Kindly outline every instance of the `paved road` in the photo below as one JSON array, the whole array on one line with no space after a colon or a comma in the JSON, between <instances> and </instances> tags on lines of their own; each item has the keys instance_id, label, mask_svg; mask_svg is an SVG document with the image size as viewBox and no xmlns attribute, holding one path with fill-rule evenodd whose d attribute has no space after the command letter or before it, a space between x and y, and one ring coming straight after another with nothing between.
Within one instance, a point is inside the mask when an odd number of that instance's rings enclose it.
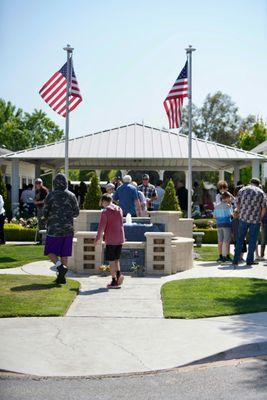
<instances>
[{"instance_id":1,"label":"paved road","mask_svg":"<svg viewBox=\"0 0 267 400\"><path fill-rule=\"evenodd\" d=\"M229 361L179 369L154 374L103 378L37 378L0 375L0 400L7 400L105 400L121 399L134 400L215 400L267 400L267 358L247 359L237 361Z\"/></svg>"}]
</instances>

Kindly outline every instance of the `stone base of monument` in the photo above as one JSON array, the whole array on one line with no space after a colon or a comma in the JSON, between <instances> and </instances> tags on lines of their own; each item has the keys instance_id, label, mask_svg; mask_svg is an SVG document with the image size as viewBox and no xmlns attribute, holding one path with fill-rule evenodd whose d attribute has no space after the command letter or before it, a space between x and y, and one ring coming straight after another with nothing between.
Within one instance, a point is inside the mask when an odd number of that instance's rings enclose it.
<instances>
[{"instance_id":1,"label":"stone base of monument","mask_svg":"<svg viewBox=\"0 0 267 400\"><path fill-rule=\"evenodd\" d=\"M180 213L174 212L161 212L151 212L150 223L164 226L164 232L152 231L144 233L145 241L126 241L123 246L121 258L121 268L124 273L130 272L133 263L144 266L146 274L161 275L168 275L192 268L193 264L193 246L192 231L193 221L189 219L180 219ZM96 231L89 231L92 224L98 224L100 215L100 211L83 210L75 222L75 236L73 246L73 254L69 261L69 269L79 274L101 274L99 267L104 264L108 263L105 257L105 245L103 241L98 243L95 247L94 240L96 236ZM140 223L150 221L138 221L138 217L132 220ZM168 231L171 227L174 231Z\"/></svg>"}]
</instances>

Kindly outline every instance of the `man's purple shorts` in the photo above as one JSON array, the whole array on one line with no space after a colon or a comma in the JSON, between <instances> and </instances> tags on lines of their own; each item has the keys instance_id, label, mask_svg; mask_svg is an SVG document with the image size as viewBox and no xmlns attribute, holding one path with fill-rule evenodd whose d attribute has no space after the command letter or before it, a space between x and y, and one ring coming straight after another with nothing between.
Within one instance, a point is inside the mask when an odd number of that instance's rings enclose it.
<instances>
[{"instance_id":1,"label":"man's purple shorts","mask_svg":"<svg viewBox=\"0 0 267 400\"><path fill-rule=\"evenodd\" d=\"M72 236L58 237L47 236L46 239L44 254L47 255L51 253L62 257L70 257L72 254L72 248L73 236L71 235Z\"/></svg>"}]
</instances>

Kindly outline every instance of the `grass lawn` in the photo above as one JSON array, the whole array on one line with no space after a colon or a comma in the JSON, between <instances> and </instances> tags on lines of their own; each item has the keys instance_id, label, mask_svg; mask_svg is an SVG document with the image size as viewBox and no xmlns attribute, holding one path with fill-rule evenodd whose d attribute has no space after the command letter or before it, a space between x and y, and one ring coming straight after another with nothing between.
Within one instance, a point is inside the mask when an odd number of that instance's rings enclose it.
<instances>
[{"instance_id":1,"label":"grass lawn","mask_svg":"<svg viewBox=\"0 0 267 400\"><path fill-rule=\"evenodd\" d=\"M163 304L163 312L165 318L176 318L189 319L239 314L256 312L267 311L267 280L248 278L201 278L199 279L188 279L172 281L163 285L161 289L161 293Z\"/></svg>"},{"instance_id":2,"label":"grass lawn","mask_svg":"<svg viewBox=\"0 0 267 400\"><path fill-rule=\"evenodd\" d=\"M36 276L22 275L5 275L0 275L0 317L4 317L43 316L63 316L76 296L79 288L79 282L67 278L67 285L57 285L53 282L55 278L53 277Z\"/></svg>"},{"instance_id":3,"label":"grass lawn","mask_svg":"<svg viewBox=\"0 0 267 400\"><path fill-rule=\"evenodd\" d=\"M43 254L44 248L40 245L14 245L6 245L0 246L0 269L9 268L19 267L31 262L47 259Z\"/></svg>"},{"instance_id":4,"label":"grass lawn","mask_svg":"<svg viewBox=\"0 0 267 400\"><path fill-rule=\"evenodd\" d=\"M200 247L194 247L194 251L197 255L197 256L196 260L203 261L216 261L218 258L218 253L217 246L203 246L203 245Z\"/></svg>"}]
</instances>

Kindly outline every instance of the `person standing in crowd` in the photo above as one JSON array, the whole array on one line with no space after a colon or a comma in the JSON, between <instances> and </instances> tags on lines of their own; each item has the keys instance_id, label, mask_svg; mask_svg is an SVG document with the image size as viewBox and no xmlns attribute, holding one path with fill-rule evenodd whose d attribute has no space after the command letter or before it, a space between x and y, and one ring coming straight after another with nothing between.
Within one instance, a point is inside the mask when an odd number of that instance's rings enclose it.
<instances>
[{"instance_id":1,"label":"person standing in crowd","mask_svg":"<svg viewBox=\"0 0 267 400\"><path fill-rule=\"evenodd\" d=\"M115 289L120 288L123 282L124 277L120 270L120 258L121 254L122 246L125 240L123 224L123 213L121 208L117 206L112 203L112 198L110 194L104 194L101 198L101 204L103 208L100 219L97 235L95 239L95 245L97 245L98 241L102 239L103 232L106 245L106 259L110 262L110 266L112 281L107 287L110 289Z\"/></svg>"},{"instance_id":2,"label":"person standing in crowd","mask_svg":"<svg viewBox=\"0 0 267 400\"><path fill-rule=\"evenodd\" d=\"M165 191L163 188L163 180L159 180L156 185L155 189L157 194L157 200L156 198L153 202L153 210L155 211L159 210L160 204L163 198Z\"/></svg>"},{"instance_id":3,"label":"person standing in crowd","mask_svg":"<svg viewBox=\"0 0 267 400\"><path fill-rule=\"evenodd\" d=\"M33 189L33 185L30 183L22 193L20 199L21 203L22 201L23 206L26 206L28 211L29 216L32 217L34 214L34 204L35 192Z\"/></svg>"},{"instance_id":4,"label":"person standing in crowd","mask_svg":"<svg viewBox=\"0 0 267 400\"><path fill-rule=\"evenodd\" d=\"M141 214L141 208L140 201L138 197L137 187L136 189L132 184L132 179L130 175L125 175L123 178L123 185L119 186L115 192L113 196L113 201L119 202L119 206L123 211L123 216L125 216L129 213L133 217L140 216Z\"/></svg>"},{"instance_id":5,"label":"person standing in crowd","mask_svg":"<svg viewBox=\"0 0 267 400\"><path fill-rule=\"evenodd\" d=\"M188 191L185 186L183 182L181 182L181 181L177 183L177 187L176 194L178 198L179 203L182 213L183 211L184 216L187 216L188 202Z\"/></svg>"},{"instance_id":6,"label":"person standing in crowd","mask_svg":"<svg viewBox=\"0 0 267 400\"><path fill-rule=\"evenodd\" d=\"M115 186L115 190L117 190L117 188L123 184L121 179L120 177L116 177L113 179L113 183Z\"/></svg>"},{"instance_id":7,"label":"person standing in crowd","mask_svg":"<svg viewBox=\"0 0 267 400\"><path fill-rule=\"evenodd\" d=\"M153 207L153 200L154 202L157 198L157 193L154 185L150 184L149 179L150 179L148 174L144 174L142 178L142 184L138 186L138 190L140 190L144 195L146 199L148 209L152 209Z\"/></svg>"},{"instance_id":8,"label":"person standing in crowd","mask_svg":"<svg viewBox=\"0 0 267 400\"><path fill-rule=\"evenodd\" d=\"M106 191L106 193L110 194L113 198L113 194L115 190L115 185L113 183L109 182L110 183L107 183L105 187Z\"/></svg>"},{"instance_id":9,"label":"person standing in crowd","mask_svg":"<svg viewBox=\"0 0 267 400\"><path fill-rule=\"evenodd\" d=\"M79 187L80 204L81 209L83 207L84 199L85 201L85 196L87 192L87 187L85 182L83 181L81 181Z\"/></svg>"},{"instance_id":10,"label":"person standing in crowd","mask_svg":"<svg viewBox=\"0 0 267 400\"><path fill-rule=\"evenodd\" d=\"M267 242L267 209L266 211L262 217L261 222L261 255L260 259L263 260L265 260L264 255L265 257L265 250Z\"/></svg>"},{"instance_id":11,"label":"person standing in crowd","mask_svg":"<svg viewBox=\"0 0 267 400\"><path fill-rule=\"evenodd\" d=\"M234 202L235 198L234 197L228 190L228 183L224 180L220 180L217 185L218 192L215 199L215 204L217 204L221 202L221 194L226 191L228 191L228 193L230 193L231 198L231 202Z\"/></svg>"},{"instance_id":12,"label":"person standing in crowd","mask_svg":"<svg viewBox=\"0 0 267 400\"><path fill-rule=\"evenodd\" d=\"M146 199L144 195L138 188L137 182L133 181L132 184L133 186L137 188L138 196L140 202L141 208L141 212L140 216L143 217L147 217L147 203Z\"/></svg>"},{"instance_id":13,"label":"person standing in crowd","mask_svg":"<svg viewBox=\"0 0 267 400\"><path fill-rule=\"evenodd\" d=\"M5 216L4 201L2 195L0 195L0 245L6 244L5 243L4 226L5 220Z\"/></svg>"},{"instance_id":14,"label":"person standing in crowd","mask_svg":"<svg viewBox=\"0 0 267 400\"><path fill-rule=\"evenodd\" d=\"M35 181L35 194L34 203L36 207L36 211L38 223L38 230L44 230L45 228L45 222L43 217L43 213L44 201L46 197L48 194L48 190L43 184L43 182L41 178L37 178Z\"/></svg>"},{"instance_id":15,"label":"person standing in crowd","mask_svg":"<svg viewBox=\"0 0 267 400\"><path fill-rule=\"evenodd\" d=\"M221 195L221 202L215 205L214 216L216 219L217 226L218 244L218 251L219 257L217 262L225 262L229 261L232 262L230 255L231 231L231 218L232 214L231 207L231 196L229 192L223 192Z\"/></svg>"},{"instance_id":16,"label":"person standing in crowd","mask_svg":"<svg viewBox=\"0 0 267 400\"><path fill-rule=\"evenodd\" d=\"M237 197L237 209L239 212L239 219L238 234L236 246L233 263L234 268L238 265L242 251L243 243L248 230L249 234L248 252L246 262L248 267L258 263L254 261L254 254L260 228L261 219L263 218L266 211L266 200L264 192L259 188L260 182L258 178L252 178L249 185L239 190Z\"/></svg>"},{"instance_id":17,"label":"person standing in crowd","mask_svg":"<svg viewBox=\"0 0 267 400\"><path fill-rule=\"evenodd\" d=\"M67 189L68 185L65 175L60 173L56 175L53 184L54 190L46 197L44 203L43 214L47 224L47 234L44 254L49 257L56 267L58 274L56 279L56 283L61 284L65 284L66 282L65 276L68 270L68 259L72 254L72 245L74 232L73 225L73 219L79 215L79 206L75 195Z\"/></svg>"},{"instance_id":18,"label":"person standing in crowd","mask_svg":"<svg viewBox=\"0 0 267 400\"><path fill-rule=\"evenodd\" d=\"M236 248L237 240L238 236L239 218L239 213L237 209L235 209L233 213L233 217L231 223L232 238L233 240L235 250ZM244 253L248 252L247 251L247 248L246 239L244 239L242 250L242 253L241 251L239 262L244 262Z\"/></svg>"}]
</instances>

